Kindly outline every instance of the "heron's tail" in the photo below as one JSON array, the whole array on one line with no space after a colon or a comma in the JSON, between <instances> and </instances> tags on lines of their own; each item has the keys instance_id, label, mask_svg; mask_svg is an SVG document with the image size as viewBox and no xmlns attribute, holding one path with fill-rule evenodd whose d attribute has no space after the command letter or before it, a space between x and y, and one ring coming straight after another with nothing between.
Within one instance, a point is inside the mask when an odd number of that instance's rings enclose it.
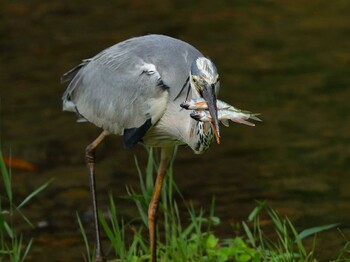
<instances>
[{"instance_id":1,"label":"heron's tail","mask_svg":"<svg viewBox=\"0 0 350 262\"><path fill-rule=\"evenodd\" d=\"M72 80L80 70L82 68L88 64L92 59L86 59L82 60L82 63L81 63L70 70L62 75L61 79L61 83L67 82Z\"/></svg>"}]
</instances>

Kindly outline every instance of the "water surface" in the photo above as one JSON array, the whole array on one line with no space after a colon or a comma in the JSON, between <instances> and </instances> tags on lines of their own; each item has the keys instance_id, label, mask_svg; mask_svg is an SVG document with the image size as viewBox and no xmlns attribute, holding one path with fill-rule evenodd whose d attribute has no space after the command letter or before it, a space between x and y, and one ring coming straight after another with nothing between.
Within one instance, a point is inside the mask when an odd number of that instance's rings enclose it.
<instances>
[{"instance_id":1,"label":"water surface","mask_svg":"<svg viewBox=\"0 0 350 262\"><path fill-rule=\"evenodd\" d=\"M61 112L61 96L66 87L58 82L61 74L77 64L82 59L91 57L104 48L130 37L151 33L161 33L182 39L194 45L216 63L221 76L221 99L241 108L262 113L263 122L254 128L238 125L222 130L222 145L214 145L204 156L196 156L187 148L180 148L175 165L175 178L185 197L199 207L209 208L211 199L215 194L218 216L224 221L217 231L222 237L233 236L233 230L230 225L245 219L257 200L265 200L281 214L290 216L300 230L307 227L339 222L345 235L349 235L350 213L349 197L350 175L350 123L349 119L350 75L350 3L346 1L329 2L325 0L299 1L204 1L200 3L184 1L120 1L113 3L90 1L51 1L46 3L32 0L28 1L2 1L0 11L0 65L1 133L2 149L6 154L11 149L13 157L27 160L38 166L38 172L13 171L13 181L18 200L46 181L55 178L51 186L27 207L26 213L34 223L47 222L47 226L33 230L23 225L27 238L34 235L35 239L30 261L64 261L82 260L83 247L76 220L76 211L85 215L91 212L87 178L84 162L84 149L101 131L89 124L75 124L75 115ZM138 180L133 158L136 154L143 164L146 156L141 146L129 151L122 150L120 137L111 137L99 148L97 170L99 196L102 210L107 206L107 192L111 191L116 197L126 195L125 184L137 186ZM319 235L320 255L325 261L334 256L344 241L336 230ZM117 198L121 213L127 219L134 217L137 211L125 200Z\"/></svg>"}]
</instances>

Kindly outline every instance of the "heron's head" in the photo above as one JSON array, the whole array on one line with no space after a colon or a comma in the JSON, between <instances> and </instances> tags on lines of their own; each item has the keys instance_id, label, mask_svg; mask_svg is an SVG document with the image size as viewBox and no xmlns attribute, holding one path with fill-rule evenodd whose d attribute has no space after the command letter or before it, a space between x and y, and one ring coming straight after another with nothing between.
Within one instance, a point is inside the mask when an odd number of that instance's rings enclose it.
<instances>
[{"instance_id":1,"label":"heron's head","mask_svg":"<svg viewBox=\"0 0 350 262\"><path fill-rule=\"evenodd\" d=\"M209 111L213 120L211 123L212 127L217 143L220 143L220 138L218 119L217 104L216 106L217 101L216 96L219 90L219 76L216 67L212 61L204 57L200 57L192 62L190 73L190 83L192 91L198 94L198 96L203 98L207 101Z\"/></svg>"}]
</instances>

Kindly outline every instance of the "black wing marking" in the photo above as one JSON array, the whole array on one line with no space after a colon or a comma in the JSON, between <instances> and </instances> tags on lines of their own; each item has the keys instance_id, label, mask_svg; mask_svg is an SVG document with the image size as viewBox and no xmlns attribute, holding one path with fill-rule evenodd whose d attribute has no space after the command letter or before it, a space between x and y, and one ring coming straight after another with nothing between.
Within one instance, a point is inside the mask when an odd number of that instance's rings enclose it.
<instances>
[{"instance_id":1,"label":"black wing marking","mask_svg":"<svg viewBox=\"0 0 350 262\"><path fill-rule=\"evenodd\" d=\"M129 149L131 148L139 142L149 129L152 126L151 119L147 119L144 124L143 124L139 127L126 129L124 130L124 134L123 138L124 148Z\"/></svg>"}]
</instances>

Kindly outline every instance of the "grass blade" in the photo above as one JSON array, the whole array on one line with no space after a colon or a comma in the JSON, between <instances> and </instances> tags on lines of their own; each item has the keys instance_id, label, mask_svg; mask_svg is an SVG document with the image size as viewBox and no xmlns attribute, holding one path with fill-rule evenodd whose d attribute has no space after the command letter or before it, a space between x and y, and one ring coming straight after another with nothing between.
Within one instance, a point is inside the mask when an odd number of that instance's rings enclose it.
<instances>
[{"instance_id":1,"label":"grass blade","mask_svg":"<svg viewBox=\"0 0 350 262\"><path fill-rule=\"evenodd\" d=\"M254 247L256 247L255 239L252 233L247 224L243 221L242 224L245 232L251 245Z\"/></svg>"},{"instance_id":2,"label":"grass blade","mask_svg":"<svg viewBox=\"0 0 350 262\"><path fill-rule=\"evenodd\" d=\"M34 197L49 186L49 184L55 179L52 179L46 183L35 190L30 194L18 205L17 209L19 209L25 205L27 203Z\"/></svg>"},{"instance_id":3,"label":"grass blade","mask_svg":"<svg viewBox=\"0 0 350 262\"><path fill-rule=\"evenodd\" d=\"M153 170L154 163L153 150L154 149L150 148L149 153L148 161L146 169L146 187L148 195L152 196L153 186L154 188Z\"/></svg>"},{"instance_id":4,"label":"grass blade","mask_svg":"<svg viewBox=\"0 0 350 262\"><path fill-rule=\"evenodd\" d=\"M23 254L23 255L21 259L21 261L25 261L25 259L27 256L31 248L33 241L33 239L31 239L27 245Z\"/></svg>"},{"instance_id":5,"label":"grass blade","mask_svg":"<svg viewBox=\"0 0 350 262\"><path fill-rule=\"evenodd\" d=\"M88 261L91 262L91 257L89 245L87 236L85 230L83 226L80 218L78 213L76 213L77 219L79 226L81 234L82 234L85 247L87 255L87 257Z\"/></svg>"},{"instance_id":6,"label":"grass blade","mask_svg":"<svg viewBox=\"0 0 350 262\"><path fill-rule=\"evenodd\" d=\"M9 237L12 239L16 236L15 235L12 229L9 224L5 221L4 223L4 227Z\"/></svg>"},{"instance_id":7,"label":"grass blade","mask_svg":"<svg viewBox=\"0 0 350 262\"><path fill-rule=\"evenodd\" d=\"M11 178L10 174L7 169L5 163L1 150L0 152L0 168L2 176L4 182L5 188L9 202L10 203L12 203L13 198L11 182Z\"/></svg>"},{"instance_id":8,"label":"grass blade","mask_svg":"<svg viewBox=\"0 0 350 262\"><path fill-rule=\"evenodd\" d=\"M1 204L0 207L0 237L1 235L1 234L4 229L5 220L4 217L1 207Z\"/></svg>"},{"instance_id":9,"label":"grass blade","mask_svg":"<svg viewBox=\"0 0 350 262\"><path fill-rule=\"evenodd\" d=\"M289 227L291 230L295 238L294 244L295 242L298 248L299 254L300 254L304 257L308 256L307 255L307 253L303 244L301 240L302 240L298 234L295 228L291 222L287 217L286 219L288 223Z\"/></svg>"},{"instance_id":10,"label":"grass blade","mask_svg":"<svg viewBox=\"0 0 350 262\"><path fill-rule=\"evenodd\" d=\"M266 202L263 202L257 201L258 206L254 208L252 212L249 214L248 218L248 222L252 222L261 212L265 207L266 206Z\"/></svg>"},{"instance_id":11,"label":"grass blade","mask_svg":"<svg viewBox=\"0 0 350 262\"><path fill-rule=\"evenodd\" d=\"M308 229L306 229L299 233L299 237L301 240L311 235L312 235L328 230L336 227L340 225L339 223L333 223L335 224L331 224L322 226L313 227Z\"/></svg>"}]
</instances>

